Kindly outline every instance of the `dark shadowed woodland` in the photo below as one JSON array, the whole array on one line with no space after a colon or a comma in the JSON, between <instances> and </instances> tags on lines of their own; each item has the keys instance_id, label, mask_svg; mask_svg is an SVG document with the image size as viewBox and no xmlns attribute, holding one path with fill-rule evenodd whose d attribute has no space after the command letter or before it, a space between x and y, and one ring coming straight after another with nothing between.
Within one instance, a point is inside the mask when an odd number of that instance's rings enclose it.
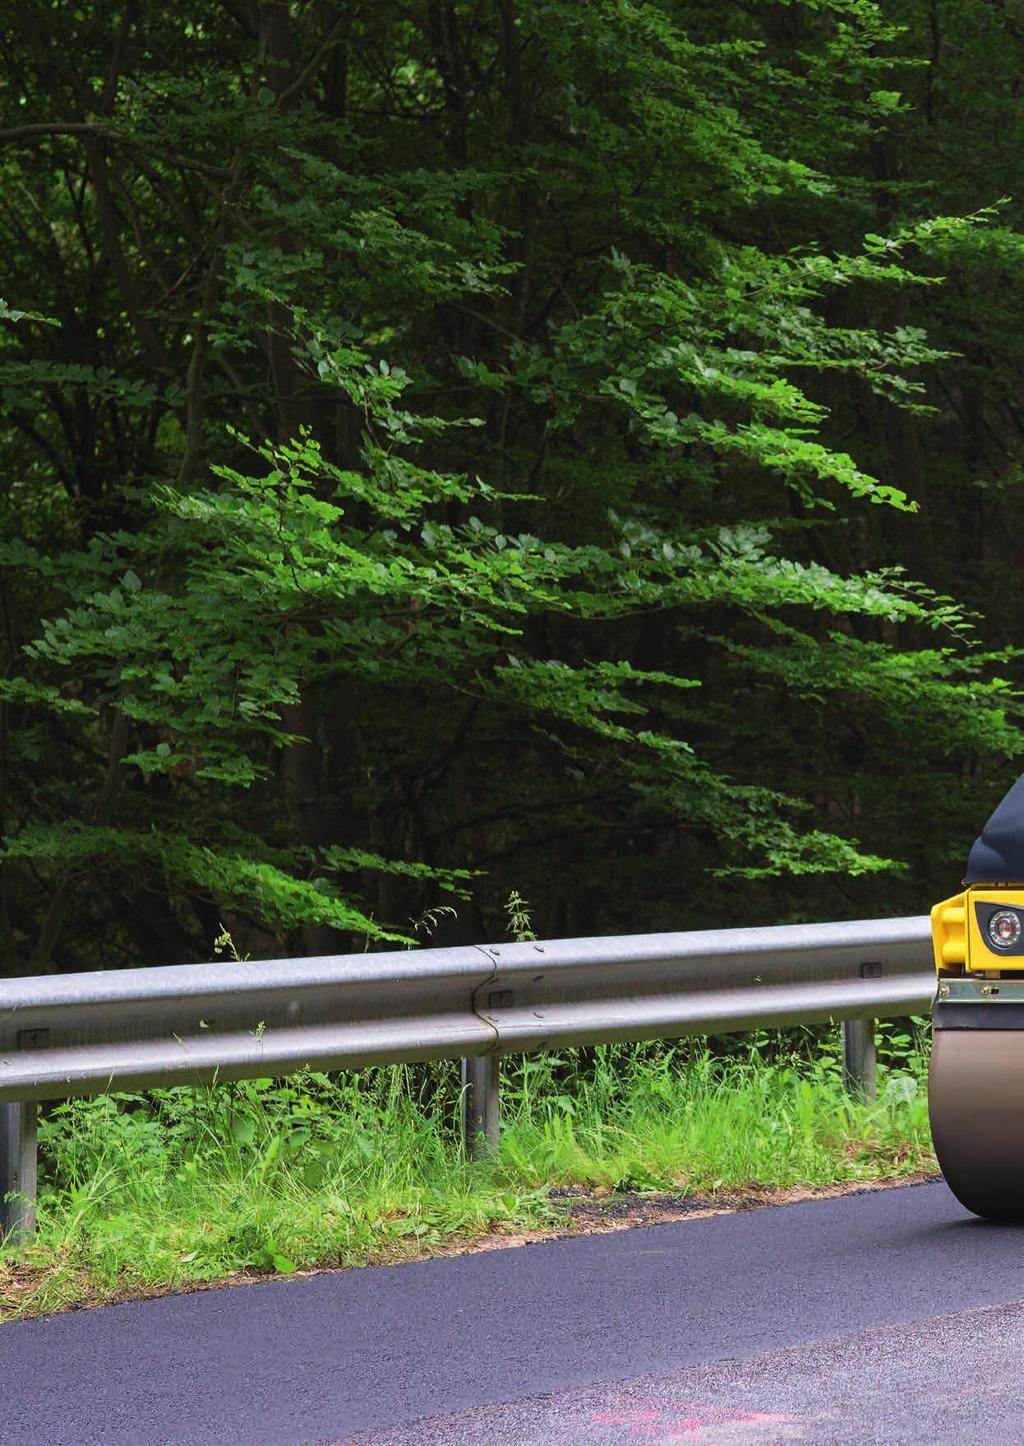
<instances>
[{"instance_id":1,"label":"dark shadowed woodland","mask_svg":"<svg viewBox=\"0 0 1024 1446\"><path fill-rule=\"evenodd\" d=\"M1024 5L1017 0L724 0L376 0L103 5L8 4L0 21L0 433L0 960L8 975L210 959L223 935L252 957L506 937L509 894L525 899L538 935L577 935L914 913L956 888L968 843L1021 766L1024 237Z\"/></svg>"}]
</instances>

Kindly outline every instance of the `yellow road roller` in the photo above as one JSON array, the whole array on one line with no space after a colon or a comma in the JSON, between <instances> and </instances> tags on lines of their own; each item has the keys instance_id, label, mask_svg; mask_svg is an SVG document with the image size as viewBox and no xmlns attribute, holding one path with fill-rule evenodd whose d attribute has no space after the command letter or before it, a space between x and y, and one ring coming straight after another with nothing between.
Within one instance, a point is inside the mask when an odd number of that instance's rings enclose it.
<instances>
[{"instance_id":1,"label":"yellow road roller","mask_svg":"<svg viewBox=\"0 0 1024 1446\"><path fill-rule=\"evenodd\" d=\"M1020 777L999 804L970 851L963 892L936 905L931 912L932 933L938 981L933 1014L933 1042L929 1082L929 1113L935 1150L946 1182L958 1199L970 1212L992 1219L1024 1219L1024 776Z\"/></svg>"}]
</instances>

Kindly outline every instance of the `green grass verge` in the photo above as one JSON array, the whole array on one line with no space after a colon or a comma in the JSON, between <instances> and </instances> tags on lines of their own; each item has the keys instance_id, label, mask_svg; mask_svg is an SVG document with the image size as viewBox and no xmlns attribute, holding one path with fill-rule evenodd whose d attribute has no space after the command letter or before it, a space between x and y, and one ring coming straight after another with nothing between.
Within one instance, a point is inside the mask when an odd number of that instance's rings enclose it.
<instances>
[{"instance_id":1,"label":"green grass verge","mask_svg":"<svg viewBox=\"0 0 1024 1446\"><path fill-rule=\"evenodd\" d=\"M697 1040L674 1046L621 1046L505 1064L501 1156L489 1167L464 1164L453 1128L458 1092L455 1068L383 1069L337 1080L321 1075L67 1102L47 1113L39 1125L43 1168L37 1236L28 1247L0 1246L0 1319L148 1294L238 1275L409 1258L487 1234L557 1227L565 1219L549 1188L574 1185L609 1191L667 1191L714 1197L912 1176L933 1168L923 1083L926 1044L919 1035L888 1031L877 1103L855 1102L844 1093L835 1042L803 1035L747 1037L740 1053L721 1055Z\"/></svg>"}]
</instances>

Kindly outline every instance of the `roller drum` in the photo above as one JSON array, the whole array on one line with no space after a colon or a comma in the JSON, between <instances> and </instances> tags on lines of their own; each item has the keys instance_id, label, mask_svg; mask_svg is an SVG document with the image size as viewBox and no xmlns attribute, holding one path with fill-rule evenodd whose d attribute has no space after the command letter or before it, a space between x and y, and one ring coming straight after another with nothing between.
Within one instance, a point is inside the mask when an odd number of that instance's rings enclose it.
<instances>
[{"instance_id":1,"label":"roller drum","mask_svg":"<svg viewBox=\"0 0 1024 1446\"><path fill-rule=\"evenodd\" d=\"M1024 1029L976 1028L935 1029L929 1077L929 1111L934 1148L946 1182L959 1201L974 1214L991 1219L1024 1221Z\"/></svg>"}]
</instances>

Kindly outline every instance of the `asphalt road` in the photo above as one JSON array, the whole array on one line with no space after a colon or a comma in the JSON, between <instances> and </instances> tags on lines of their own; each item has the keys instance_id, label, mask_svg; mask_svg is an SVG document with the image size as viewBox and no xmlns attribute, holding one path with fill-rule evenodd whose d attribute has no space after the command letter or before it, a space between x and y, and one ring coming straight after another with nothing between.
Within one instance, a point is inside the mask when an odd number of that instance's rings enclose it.
<instances>
[{"instance_id":1,"label":"asphalt road","mask_svg":"<svg viewBox=\"0 0 1024 1446\"><path fill-rule=\"evenodd\" d=\"M710 1442L1004 1442L1024 1437L1024 1230L975 1221L936 1183L394 1267L362 1270L169 1298L0 1326L0 1441L5 1446L106 1446L371 1443L517 1443Z\"/></svg>"}]
</instances>

